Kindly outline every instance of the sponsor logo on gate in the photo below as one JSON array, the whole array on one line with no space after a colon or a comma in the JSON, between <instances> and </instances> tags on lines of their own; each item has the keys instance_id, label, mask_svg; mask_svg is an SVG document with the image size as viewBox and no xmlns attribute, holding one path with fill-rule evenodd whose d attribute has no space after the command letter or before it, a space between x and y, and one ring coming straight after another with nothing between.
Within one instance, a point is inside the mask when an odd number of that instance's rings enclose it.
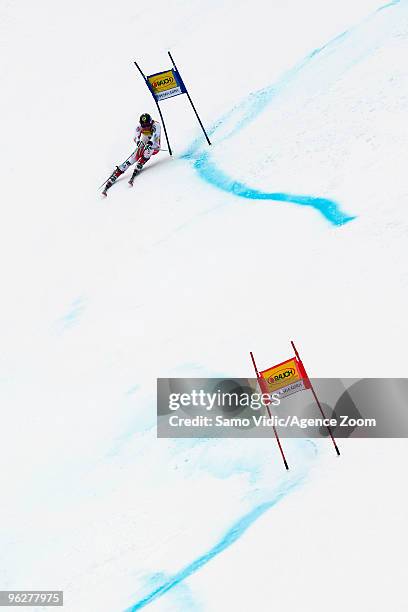
<instances>
[{"instance_id":1,"label":"sponsor logo on gate","mask_svg":"<svg viewBox=\"0 0 408 612\"><path fill-rule=\"evenodd\" d=\"M172 70L148 77L149 82L155 94L178 87L178 85Z\"/></svg>"},{"instance_id":2,"label":"sponsor logo on gate","mask_svg":"<svg viewBox=\"0 0 408 612\"><path fill-rule=\"evenodd\" d=\"M277 371L271 376L266 380L270 384L274 384L282 382L290 382L290 379L298 375L294 368L284 368Z\"/></svg>"},{"instance_id":3,"label":"sponsor logo on gate","mask_svg":"<svg viewBox=\"0 0 408 612\"><path fill-rule=\"evenodd\" d=\"M269 391L274 391L292 384L303 378L299 370L298 364L295 358L293 358L261 372L262 378L264 379L268 386Z\"/></svg>"}]
</instances>

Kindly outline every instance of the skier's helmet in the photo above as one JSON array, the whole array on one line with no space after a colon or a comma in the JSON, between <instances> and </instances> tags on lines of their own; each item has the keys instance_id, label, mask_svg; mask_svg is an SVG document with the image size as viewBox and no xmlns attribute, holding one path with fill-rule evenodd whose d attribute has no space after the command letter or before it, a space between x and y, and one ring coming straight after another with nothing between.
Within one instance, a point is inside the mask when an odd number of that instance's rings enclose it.
<instances>
[{"instance_id":1,"label":"skier's helmet","mask_svg":"<svg viewBox=\"0 0 408 612\"><path fill-rule=\"evenodd\" d=\"M149 113L145 113L140 116L140 124L142 128L148 128L152 126L153 122L153 120Z\"/></svg>"}]
</instances>

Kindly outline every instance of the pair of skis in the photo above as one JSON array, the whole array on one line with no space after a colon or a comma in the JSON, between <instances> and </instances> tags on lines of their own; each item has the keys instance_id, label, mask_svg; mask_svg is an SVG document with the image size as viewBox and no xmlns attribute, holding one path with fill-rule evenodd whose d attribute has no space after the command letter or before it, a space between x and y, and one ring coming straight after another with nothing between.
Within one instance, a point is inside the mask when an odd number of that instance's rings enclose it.
<instances>
[{"instance_id":1,"label":"pair of skis","mask_svg":"<svg viewBox=\"0 0 408 612\"><path fill-rule=\"evenodd\" d=\"M136 153L136 164L143 158L143 154L146 146L146 142L139 142L138 147L131 154L123 163L126 164ZM108 184L112 179L115 175L115 170L109 177L109 178L104 181L99 188L100 189L104 188L101 195L107 196L107 192L113 185L116 181L117 176L114 181ZM135 168L131 177L127 184L133 187L133 183L136 177L142 170Z\"/></svg>"}]
</instances>

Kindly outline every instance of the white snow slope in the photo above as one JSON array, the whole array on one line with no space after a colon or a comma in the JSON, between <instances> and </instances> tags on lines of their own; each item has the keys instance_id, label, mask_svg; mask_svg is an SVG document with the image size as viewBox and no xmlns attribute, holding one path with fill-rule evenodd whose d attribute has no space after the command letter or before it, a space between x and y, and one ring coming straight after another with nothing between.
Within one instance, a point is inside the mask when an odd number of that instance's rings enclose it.
<instances>
[{"instance_id":1,"label":"white snow slope","mask_svg":"<svg viewBox=\"0 0 408 612\"><path fill-rule=\"evenodd\" d=\"M312 376L406 376L407 288L406 254L407 226L408 1L382 4L377 0L331 2L291 0L186 0L139 2L1 0L1 188L3 208L0 243L2 268L0 384L2 414L0 504L0 589L64 589L66 612L174 611L237 612L405 611L406 494L403 488L406 441L340 441L342 457L336 458L327 440L284 441L292 469L285 474L273 440L157 440L155 426L155 387L157 376L252 376L249 349L263 367L290 357L289 339L295 339ZM159 154L129 190L125 176L102 201L96 187L132 151L132 132L141 111L156 114L154 104L132 62L136 58L148 74L170 67L166 52L171 50L212 139L208 148L184 95L162 103L175 155Z\"/></svg>"}]
</instances>

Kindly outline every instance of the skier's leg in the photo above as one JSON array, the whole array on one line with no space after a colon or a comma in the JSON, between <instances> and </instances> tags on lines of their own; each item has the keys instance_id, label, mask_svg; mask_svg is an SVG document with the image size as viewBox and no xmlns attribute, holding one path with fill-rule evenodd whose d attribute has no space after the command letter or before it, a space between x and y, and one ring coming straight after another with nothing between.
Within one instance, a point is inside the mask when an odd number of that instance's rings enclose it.
<instances>
[{"instance_id":1,"label":"skier's leg","mask_svg":"<svg viewBox=\"0 0 408 612\"><path fill-rule=\"evenodd\" d=\"M136 150L129 159L119 166L119 169L124 173L128 168L129 167L134 164L137 159L138 155L138 150Z\"/></svg>"},{"instance_id":2,"label":"skier's leg","mask_svg":"<svg viewBox=\"0 0 408 612\"><path fill-rule=\"evenodd\" d=\"M154 149L152 145L146 145L144 149L141 157L138 161L138 168L140 171L143 167L156 151L156 149Z\"/></svg>"},{"instance_id":3,"label":"skier's leg","mask_svg":"<svg viewBox=\"0 0 408 612\"><path fill-rule=\"evenodd\" d=\"M161 144L160 137L156 144L156 148L153 149L153 151L152 155L155 155L159 153L160 151Z\"/></svg>"},{"instance_id":4,"label":"skier's leg","mask_svg":"<svg viewBox=\"0 0 408 612\"><path fill-rule=\"evenodd\" d=\"M115 183L117 179L123 172L118 165L116 168L113 172L109 179L108 179L106 183L103 191L102 194L105 195L107 194L107 190L111 188L111 186Z\"/></svg>"},{"instance_id":5,"label":"skier's leg","mask_svg":"<svg viewBox=\"0 0 408 612\"><path fill-rule=\"evenodd\" d=\"M123 174L127 169L130 166L134 164L137 158L137 150L128 160L116 167L110 178L108 180L102 193L106 195L107 190L116 182L117 178Z\"/></svg>"},{"instance_id":6,"label":"skier's leg","mask_svg":"<svg viewBox=\"0 0 408 612\"><path fill-rule=\"evenodd\" d=\"M155 147L151 144L150 144L145 140L141 142L142 146L138 149L136 157L136 167L129 181L129 184L132 185L137 174L142 170L144 166L151 157L159 152L160 148Z\"/></svg>"},{"instance_id":7,"label":"skier's leg","mask_svg":"<svg viewBox=\"0 0 408 612\"><path fill-rule=\"evenodd\" d=\"M138 148L136 156L136 167L133 172L130 181L129 179L129 183L132 187L135 177L141 171L144 165L150 158L152 154L152 148L148 145L146 141L141 141L141 146Z\"/></svg>"}]
</instances>

